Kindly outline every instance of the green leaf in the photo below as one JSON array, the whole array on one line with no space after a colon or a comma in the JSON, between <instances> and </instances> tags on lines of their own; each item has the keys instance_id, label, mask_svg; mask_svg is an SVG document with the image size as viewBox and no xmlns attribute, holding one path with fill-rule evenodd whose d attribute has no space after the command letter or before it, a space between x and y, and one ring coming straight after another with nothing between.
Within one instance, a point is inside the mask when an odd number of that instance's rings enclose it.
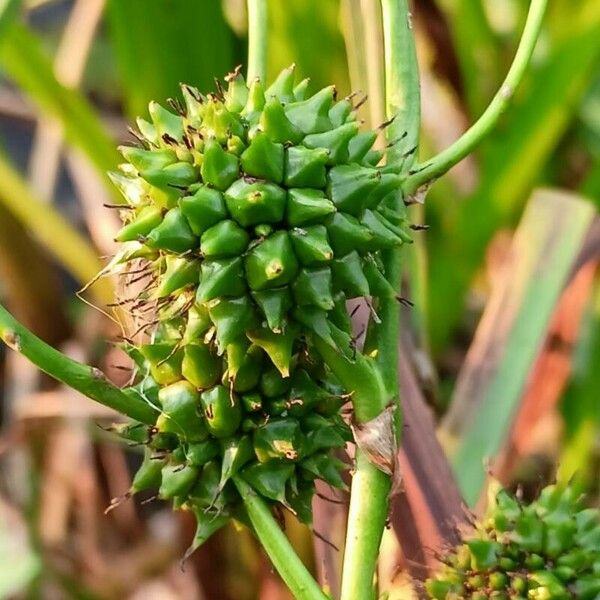
<instances>
[{"instance_id":1,"label":"green leaf","mask_svg":"<svg viewBox=\"0 0 600 600\"><path fill-rule=\"evenodd\" d=\"M485 461L496 456L508 434L528 376L545 336L550 319L595 213L592 205L578 196L561 191L547 189L538 191L533 195L513 240L510 265L505 269L502 283L498 284L483 316L471 350L459 379L451 406L442 424L442 435L456 447L453 458L454 471L466 501L472 505L477 501L485 480Z\"/></svg>"},{"instance_id":2,"label":"green leaf","mask_svg":"<svg viewBox=\"0 0 600 600\"><path fill-rule=\"evenodd\" d=\"M172 2L161 0L109 0L107 8L111 34L124 91L127 111L131 117L145 114L149 100L162 101L168 97L179 97L179 82L187 83L207 92L214 88L214 77L221 78L239 62L234 55L234 37L223 16L221 2L217 0L179 0Z\"/></svg>"},{"instance_id":3,"label":"green leaf","mask_svg":"<svg viewBox=\"0 0 600 600\"><path fill-rule=\"evenodd\" d=\"M77 281L83 285L92 280L102 267L95 250L84 237L80 234L49 204L41 200L32 192L27 183L0 152L0 201L38 240L64 267ZM110 302L114 296L111 285L105 280L98 280L91 289L98 299L104 302Z\"/></svg>"},{"instance_id":4,"label":"green leaf","mask_svg":"<svg viewBox=\"0 0 600 600\"><path fill-rule=\"evenodd\" d=\"M442 204L428 207L441 222L432 229L430 250L435 259L431 261L430 283L430 331L435 351L439 350L448 339L462 313L464 296L476 270L482 262L487 244L499 227L506 226L514 220L544 165L569 126L576 112L579 102L597 71L597 62L600 57L600 4L587 1L588 12L581 10L578 18L573 18L563 39L555 47L545 62L529 79L525 94L510 112L508 126L494 140L486 154L478 190L453 209L445 197Z\"/></svg>"},{"instance_id":5,"label":"green leaf","mask_svg":"<svg viewBox=\"0 0 600 600\"><path fill-rule=\"evenodd\" d=\"M22 2L21 0L0 0L0 40L20 13Z\"/></svg>"},{"instance_id":6,"label":"green leaf","mask_svg":"<svg viewBox=\"0 0 600 600\"><path fill-rule=\"evenodd\" d=\"M121 161L114 144L107 134L105 127L86 98L74 89L65 88L56 80L51 63L44 53L38 40L26 27L14 24L6 34L0 48L0 65L8 77L14 81L31 99L43 114L59 121L69 142L84 152L101 174L113 169ZM105 175L107 186L117 196L116 192Z\"/></svg>"}]
</instances>

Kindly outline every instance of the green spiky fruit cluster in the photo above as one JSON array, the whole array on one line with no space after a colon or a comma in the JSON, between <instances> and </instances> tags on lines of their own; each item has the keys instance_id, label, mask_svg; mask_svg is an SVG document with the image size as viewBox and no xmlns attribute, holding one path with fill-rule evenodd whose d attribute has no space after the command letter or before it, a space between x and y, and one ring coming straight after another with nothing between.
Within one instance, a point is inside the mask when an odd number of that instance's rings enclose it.
<instances>
[{"instance_id":1,"label":"green spiky fruit cluster","mask_svg":"<svg viewBox=\"0 0 600 600\"><path fill-rule=\"evenodd\" d=\"M469 598L475 600L495 599L500 600L597 600L600 596L600 510L582 508L581 501L570 487L549 486L543 490L539 498L529 505L524 505L505 491L499 491L486 521L476 536L469 539L448 559L445 567L437 578L427 581L426 586L429 597L439 600L456 600Z\"/></svg>"},{"instance_id":2,"label":"green spiky fruit cluster","mask_svg":"<svg viewBox=\"0 0 600 600\"><path fill-rule=\"evenodd\" d=\"M141 287L139 295L121 300L149 338L142 344L131 344L127 349L138 365L138 382L132 393L141 394L162 411L154 429L135 434L149 442L150 453L139 479L159 486L161 496L216 516L226 516L235 505L236 493L229 479L237 473L268 501L282 503L308 522L315 478L342 487L341 464L331 453L352 438L339 410L347 399L312 346L312 335L335 347L336 333L352 333L345 300L356 297L378 298L395 295L382 270L379 253L409 240L404 214L398 210L401 177L393 167L376 167L382 154L372 149L378 132L360 132L350 99L336 101L335 87L328 87L307 98L307 81L294 85L294 68L288 68L266 90L257 78L248 87L238 70L228 76L228 88L206 97L187 85L182 88L184 104L173 103L175 113L151 102L150 121L138 120L140 146L120 149L127 162L111 177L127 199L128 209L122 211L124 225L116 238L123 245L113 264Z\"/></svg>"}]
</instances>

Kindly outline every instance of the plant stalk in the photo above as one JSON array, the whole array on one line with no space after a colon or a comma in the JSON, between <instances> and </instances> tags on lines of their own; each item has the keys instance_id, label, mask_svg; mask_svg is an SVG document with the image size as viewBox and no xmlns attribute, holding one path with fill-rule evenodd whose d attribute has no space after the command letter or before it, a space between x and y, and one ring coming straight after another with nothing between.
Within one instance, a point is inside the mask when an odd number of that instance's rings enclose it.
<instances>
[{"instance_id":1,"label":"plant stalk","mask_svg":"<svg viewBox=\"0 0 600 600\"><path fill-rule=\"evenodd\" d=\"M248 58L247 79L249 83L257 77L266 82L267 64L267 28L268 24L267 9L267 0L247 0L248 22Z\"/></svg>"},{"instance_id":2,"label":"plant stalk","mask_svg":"<svg viewBox=\"0 0 600 600\"><path fill-rule=\"evenodd\" d=\"M99 369L74 361L41 340L15 319L4 307L0 304L0 338L8 346L26 357L41 370L49 375L92 399L133 419L154 426L158 414L156 409L139 397L127 394L109 382Z\"/></svg>"},{"instance_id":3,"label":"plant stalk","mask_svg":"<svg viewBox=\"0 0 600 600\"><path fill-rule=\"evenodd\" d=\"M243 500L247 514L262 545L282 578L297 600L328 600L326 596L295 552L289 541L274 518L269 507L241 477L235 476L233 480Z\"/></svg>"},{"instance_id":4,"label":"plant stalk","mask_svg":"<svg viewBox=\"0 0 600 600\"><path fill-rule=\"evenodd\" d=\"M514 95L516 88L520 83L529 64L539 35L548 0L532 0L530 4L527 18L516 54L506 77L500 88L487 108L476 122L457 140L448 148L432 158L424 164L414 169L405 183L404 187L406 194L412 194L422 186L442 175L468 155L490 131L494 128L500 117L509 105Z\"/></svg>"}]
</instances>

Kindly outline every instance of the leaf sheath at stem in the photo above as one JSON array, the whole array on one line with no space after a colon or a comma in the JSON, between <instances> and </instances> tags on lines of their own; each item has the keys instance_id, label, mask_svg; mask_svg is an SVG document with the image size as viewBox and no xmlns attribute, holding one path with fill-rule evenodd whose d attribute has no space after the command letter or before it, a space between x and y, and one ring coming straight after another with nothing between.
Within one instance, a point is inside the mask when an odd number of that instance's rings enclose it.
<instances>
[{"instance_id":1,"label":"leaf sheath at stem","mask_svg":"<svg viewBox=\"0 0 600 600\"><path fill-rule=\"evenodd\" d=\"M126 394L108 381L100 370L74 361L41 340L16 320L4 307L0 305L0 338L12 349L22 354L44 372L92 399L104 405L141 422L152 425L156 422L157 412L155 408L138 397Z\"/></svg>"},{"instance_id":2,"label":"leaf sheath at stem","mask_svg":"<svg viewBox=\"0 0 600 600\"><path fill-rule=\"evenodd\" d=\"M278 572L297 600L327 600L327 597L296 554L289 541L275 520L268 506L252 489L244 480L236 476L234 482L243 500L245 508L249 518L260 541Z\"/></svg>"}]
</instances>

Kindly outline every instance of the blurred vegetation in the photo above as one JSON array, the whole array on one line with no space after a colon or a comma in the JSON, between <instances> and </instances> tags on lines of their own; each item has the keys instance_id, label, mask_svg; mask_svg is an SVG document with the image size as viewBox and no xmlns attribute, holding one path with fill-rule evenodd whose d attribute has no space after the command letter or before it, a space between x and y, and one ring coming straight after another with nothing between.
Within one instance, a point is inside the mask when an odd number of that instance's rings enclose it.
<instances>
[{"instance_id":1,"label":"blurred vegetation","mask_svg":"<svg viewBox=\"0 0 600 600\"><path fill-rule=\"evenodd\" d=\"M600 226L589 207L600 203L600 4L595 0L553 0L532 68L498 130L467 160L430 188L425 206L411 208L413 221L429 225L428 233L418 232L406 262L407 295L416 305L404 318L405 352L419 386L440 423L440 436L466 496L474 503L482 489L484 462L496 458L493 471L508 485L522 485L528 494L553 477L574 478L591 503L598 502L600 465L600 278ZM117 383L127 381L126 359L103 341L116 339L113 324L74 295L103 264L95 257L111 255L115 213L102 205L120 202L105 173L117 164L116 142L132 141L126 126L145 111L148 101L177 97L179 81L209 91L229 71L246 60L246 17L244 0L3 0L0 7L0 299L41 336L72 355L102 365ZM0 386L2 429L0 436L0 597L67 598L287 598L286 593L250 534L228 529L214 538L180 570L179 560L191 536L191 522L156 503L128 503L105 517L102 512L112 498L127 490L130 467L140 459L136 448L123 448L96 424L108 425L113 415L40 376L33 368L0 350ZM525 0L421 0L413 4L424 100L421 159L447 146L482 112L500 83L512 57L528 4ZM333 81L343 96L354 90L370 95L361 117L375 127L382 119L381 35L377 0L290 0L270 3L269 70L272 74L293 61L316 89ZM387 539L379 577L393 598L411 598L395 566L408 559L404 541ZM292 520L286 530L307 563L319 568L324 548ZM111 301L110 282L100 282L83 295L99 307ZM437 540L420 538L424 548L434 548ZM534 188L554 187L531 200ZM493 445L478 443L482 435Z\"/></svg>"}]
</instances>

